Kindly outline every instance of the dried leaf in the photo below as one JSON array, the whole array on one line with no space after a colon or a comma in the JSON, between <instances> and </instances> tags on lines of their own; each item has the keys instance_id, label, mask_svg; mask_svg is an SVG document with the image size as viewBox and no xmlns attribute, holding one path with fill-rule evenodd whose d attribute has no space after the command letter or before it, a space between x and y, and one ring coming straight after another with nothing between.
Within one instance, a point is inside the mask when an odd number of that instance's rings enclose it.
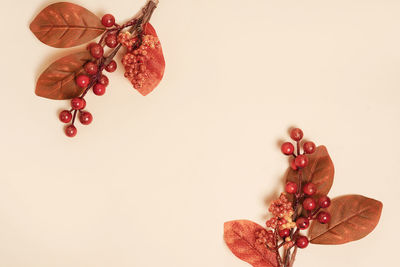
<instances>
[{"instance_id":1,"label":"dried leaf","mask_svg":"<svg viewBox=\"0 0 400 267\"><path fill-rule=\"evenodd\" d=\"M225 222L224 227L224 239L226 243L232 252L239 258L255 267L274 267L278 266L277 259L277 254L272 251L267 249L266 246L257 243L255 235L256 231L264 229L263 227L253 222L246 220L239 220L235 221Z\"/></svg>"},{"instance_id":2,"label":"dried leaf","mask_svg":"<svg viewBox=\"0 0 400 267\"><path fill-rule=\"evenodd\" d=\"M375 228L379 221L383 205L381 202L376 200L359 195L346 195L333 199L331 205L327 210L331 215L331 221L327 224L321 224L314 220L309 231L309 235L311 243L318 244L341 244L361 239L370 233Z\"/></svg>"},{"instance_id":3,"label":"dried leaf","mask_svg":"<svg viewBox=\"0 0 400 267\"><path fill-rule=\"evenodd\" d=\"M90 41L100 35L105 31L105 27L101 24L101 20L94 14L81 6L66 2L58 2L48 6L37 15L30 25L31 30L40 41L52 47L63 48L71 47L83 44Z\"/></svg>"},{"instance_id":4,"label":"dried leaf","mask_svg":"<svg viewBox=\"0 0 400 267\"><path fill-rule=\"evenodd\" d=\"M136 88L141 94L145 96L154 90L158 85L162 79L164 74L165 66L165 62L161 45L157 48L148 50L148 59L144 62L146 67L146 73L147 77L144 84L141 88ZM151 35L155 37L158 37L155 30L151 24L149 23L144 25L144 35Z\"/></svg>"},{"instance_id":5,"label":"dried leaf","mask_svg":"<svg viewBox=\"0 0 400 267\"><path fill-rule=\"evenodd\" d=\"M308 165L303 169L302 173L303 180L306 182L310 182L314 183L317 187L317 192L315 196L318 197L322 195L327 195L333 183L334 173L334 166L325 146L318 146L313 154L308 155L309 161ZM296 182L298 175L298 171L295 171L290 168L287 177L287 181L291 181Z\"/></svg>"},{"instance_id":6,"label":"dried leaf","mask_svg":"<svg viewBox=\"0 0 400 267\"><path fill-rule=\"evenodd\" d=\"M87 51L83 51L66 56L52 63L40 76L37 82L35 93L39 96L51 99L59 100L68 99L79 96L84 90L76 85L75 78L84 72L83 65L87 62L92 59L90 55Z\"/></svg>"}]
</instances>

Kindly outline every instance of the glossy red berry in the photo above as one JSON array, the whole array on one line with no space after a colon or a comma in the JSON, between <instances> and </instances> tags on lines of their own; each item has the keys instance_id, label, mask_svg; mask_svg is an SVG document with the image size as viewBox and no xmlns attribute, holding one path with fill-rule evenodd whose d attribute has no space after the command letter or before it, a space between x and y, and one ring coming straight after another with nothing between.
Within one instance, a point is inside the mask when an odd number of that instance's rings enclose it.
<instances>
[{"instance_id":1,"label":"glossy red berry","mask_svg":"<svg viewBox=\"0 0 400 267\"><path fill-rule=\"evenodd\" d=\"M307 237L303 236L299 236L296 241L296 246L300 248L306 248L308 245L309 241Z\"/></svg>"},{"instance_id":2,"label":"glossy red berry","mask_svg":"<svg viewBox=\"0 0 400 267\"><path fill-rule=\"evenodd\" d=\"M295 129L292 129L290 133L290 137L295 141L299 141L303 138L303 134L302 130L298 128L293 128Z\"/></svg>"},{"instance_id":3,"label":"glossy red berry","mask_svg":"<svg viewBox=\"0 0 400 267\"><path fill-rule=\"evenodd\" d=\"M98 44L96 42L92 42L88 44L86 48L87 48L88 51L90 51L92 47L93 46Z\"/></svg>"},{"instance_id":4,"label":"glossy red berry","mask_svg":"<svg viewBox=\"0 0 400 267\"><path fill-rule=\"evenodd\" d=\"M117 68L117 62L116 64L115 60L112 60L105 68L106 71L109 72L114 72Z\"/></svg>"},{"instance_id":5,"label":"glossy red berry","mask_svg":"<svg viewBox=\"0 0 400 267\"><path fill-rule=\"evenodd\" d=\"M107 46L111 48L115 48L118 44L117 38L116 34L110 34L105 38L105 42Z\"/></svg>"},{"instance_id":6,"label":"glossy red berry","mask_svg":"<svg viewBox=\"0 0 400 267\"><path fill-rule=\"evenodd\" d=\"M72 116L71 112L67 110L64 110L60 112L59 117L60 121L64 123L69 123L71 121L72 117Z\"/></svg>"},{"instance_id":7,"label":"glossy red berry","mask_svg":"<svg viewBox=\"0 0 400 267\"><path fill-rule=\"evenodd\" d=\"M305 210L309 210L310 211L315 209L316 207L316 203L314 199L312 198L306 198L303 202L303 207Z\"/></svg>"},{"instance_id":8,"label":"glossy red berry","mask_svg":"<svg viewBox=\"0 0 400 267\"><path fill-rule=\"evenodd\" d=\"M290 165L291 169L296 171L298 169L295 163L295 159L293 159L290 161Z\"/></svg>"},{"instance_id":9,"label":"glossy red berry","mask_svg":"<svg viewBox=\"0 0 400 267\"><path fill-rule=\"evenodd\" d=\"M104 52L103 47L101 45L97 44L93 44L90 49L90 52L93 57L97 59L101 58L103 56Z\"/></svg>"},{"instance_id":10,"label":"glossy red berry","mask_svg":"<svg viewBox=\"0 0 400 267\"><path fill-rule=\"evenodd\" d=\"M76 84L81 88L86 88L88 85L90 81L89 77L86 75L81 75L77 76L76 80Z\"/></svg>"},{"instance_id":11,"label":"glossy red berry","mask_svg":"<svg viewBox=\"0 0 400 267\"><path fill-rule=\"evenodd\" d=\"M98 65L93 62L89 62L85 64L84 68L87 74L92 75L96 74L98 70Z\"/></svg>"},{"instance_id":12,"label":"glossy red berry","mask_svg":"<svg viewBox=\"0 0 400 267\"><path fill-rule=\"evenodd\" d=\"M84 125L87 125L91 123L93 119L93 118L91 113L86 111L82 111L81 113L80 111L79 118L80 122Z\"/></svg>"},{"instance_id":13,"label":"glossy red berry","mask_svg":"<svg viewBox=\"0 0 400 267\"><path fill-rule=\"evenodd\" d=\"M295 165L299 168L303 168L307 166L308 164L308 157L305 155L298 155L295 159Z\"/></svg>"},{"instance_id":14,"label":"glossy red berry","mask_svg":"<svg viewBox=\"0 0 400 267\"><path fill-rule=\"evenodd\" d=\"M290 229L288 228L284 228L286 229L279 230L279 232L278 232L280 237L283 238L288 237L290 234Z\"/></svg>"},{"instance_id":15,"label":"glossy red berry","mask_svg":"<svg viewBox=\"0 0 400 267\"><path fill-rule=\"evenodd\" d=\"M299 229L304 230L308 228L310 223L308 219L304 217L301 217L296 220L296 224Z\"/></svg>"},{"instance_id":16,"label":"glossy red berry","mask_svg":"<svg viewBox=\"0 0 400 267\"><path fill-rule=\"evenodd\" d=\"M82 98L78 97L71 99L71 107L76 110L80 110L84 108L85 108L86 104L86 101Z\"/></svg>"},{"instance_id":17,"label":"glossy red berry","mask_svg":"<svg viewBox=\"0 0 400 267\"><path fill-rule=\"evenodd\" d=\"M319 200L318 202L319 206L319 207L324 208L328 208L330 206L331 202L330 198L327 196L322 196Z\"/></svg>"},{"instance_id":18,"label":"glossy red berry","mask_svg":"<svg viewBox=\"0 0 400 267\"><path fill-rule=\"evenodd\" d=\"M77 130L75 126L73 125L68 125L65 129L65 134L69 137L73 137L77 134Z\"/></svg>"},{"instance_id":19,"label":"glossy red berry","mask_svg":"<svg viewBox=\"0 0 400 267\"><path fill-rule=\"evenodd\" d=\"M307 143L306 141L303 145L303 149L306 154L311 154L315 152L316 146L313 142L309 141Z\"/></svg>"},{"instance_id":20,"label":"glossy red berry","mask_svg":"<svg viewBox=\"0 0 400 267\"><path fill-rule=\"evenodd\" d=\"M293 194L297 192L297 184L294 182L289 182L291 181L287 182L286 186L285 187L285 191L290 194Z\"/></svg>"},{"instance_id":21,"label":"glossy red berry","mask_svg":"<svg viewBox=\"0 0 400 267\"><path fill-rule=\"evenodd\" d=\"M103 75L101 75L98 81L98 83L103 84L101 85L107 86L109 83L109 78L108 80L107 76Z\"/></svg>"},{"instance_id":22,"label":"glossy red berry","mask_svg":"<svg viewBox=\"0 0 400 267\"><path fill-rule=\"evenodd\" d=\"M102 18L102 24L106 27L112 27L115 23L115 19L113 15L109 14L105 14Z\"/></svg>"},{"instance_id":23,"label":"glossy red berry","mask_svg":"<svg viewBox=\"0 0 400 267\"><path fill-rule=\"evenodd\" d=\"M305 194L310 196L315 194L317 190L317 188L315 184L313 183L308 183L303 186L303 191Z\"/></svg>"},{"instance_id":24,"label":"glossy red berry","mask_svg":"<svg viewBox=\"0 0 400 267\"><path fill-rule=\"evenodd\" d=\"M317 216L317 220L322 224L325 224L330 222L331 216L328 212L322 211L320 212L319 212Z\"/></svg>"},{"instance_id":25,"label":"glossy red berry","mask_svg":"<svg viewBox=\"0 0 400 267\"><path fill-rule=\"evenodd\" d=\"M93 88L93 93L98 96L104 95L106 88L105 86L99 83L97 83Z\"/></svg>"},{"instance_id":26,"label":"glossy red berry","mask_svg":"<svg viewBox=\"0 0 400 267\"><path fill-rule=\"evenodd\" d=\"M293 154L294 150L294 148L293 144L289 142L286 142L282 144L281 149L282 153L286 155L290 155Z\"/></svg>"}]
</instances>

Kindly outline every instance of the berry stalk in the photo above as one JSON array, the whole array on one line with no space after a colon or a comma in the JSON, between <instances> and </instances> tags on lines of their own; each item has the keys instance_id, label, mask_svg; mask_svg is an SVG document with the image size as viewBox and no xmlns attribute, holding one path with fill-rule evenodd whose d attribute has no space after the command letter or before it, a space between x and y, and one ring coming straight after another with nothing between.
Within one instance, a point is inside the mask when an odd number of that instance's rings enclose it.
<instances>
[{"instance_id":1,"label":"berry stalk","mask_svg":"<svg viewBox=\"0 0 400 267\"><path fill-rule=\"evenodd\" d=\"M149 0L146 5L142 8L141 12L123 25L119 25L115 23L115 18L110 14L104 15L101 22L104 26L108 28L103 34L98 43L90 43L87 48L92 56L96 60L85 63L84 69L88 75L81 75L76 78L77 87L86 88L81 95L72 99L71 102L72 110L65 110L60 113L60 120L65 123L72 123L65 128L65 132L68 137L76 136L77 130L74 125L78 112L80 122L84 125L88 125L92 120L92 115L87 111L82 110L86 107L86 102L84 98L90 89L93 89L94 94L99 96L105 94L105 89L109 82L107 77L102 74L103 70L110 72L115 72L117 65L113 58L116 56L122 45L118 40L117 35L124 29L129 27L128 32L134 36L138 36L135 47L140 47L142 39L141 36L143 32L143 26L148 23L158 3L158 0ZM107 56L104 56L104 47L106 46L112 49Z\"/></svg>"}]
</instances>

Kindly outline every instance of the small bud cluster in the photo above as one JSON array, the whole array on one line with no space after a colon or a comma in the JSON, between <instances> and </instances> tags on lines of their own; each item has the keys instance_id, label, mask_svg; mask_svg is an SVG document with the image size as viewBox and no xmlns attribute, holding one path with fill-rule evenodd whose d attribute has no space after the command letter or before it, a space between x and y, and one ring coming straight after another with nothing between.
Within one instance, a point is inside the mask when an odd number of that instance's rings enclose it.
<instances>
[{"instance_id":1,"label":"small bud cluster","mask_svg":"<svg viewBox=\"0 0 400 267\"><path fill-rule=\"evenodd\" d=\"M127 50L121 61L125 68L125 76L132 84L135 89L139 89L143 87L144 84L148 78L149 74L147 70L147 62L151 60L149 50L152 49L158 49L161 47L159 39L157 37L150 35L143 35L142 38L137 38L136 36L132 36L129 32L119 33L118 40ZM137 48L137 42L140 42L140 44Z\"/></svg>"},{"instance_id":2,"label":"small bud cluster","mask_svg":"<svg viewBox=\"0 0 400 267\"><path fill-rule=\"evenodd\" d=\"M308 178L301 175L302 170L308 166L309 158L307 157L316 151L316 147L314 143L310 141L304 142L302 146L303 153L301 153L301 141L303 137L303 131L297 127L290 132L290 138L296 142L296 147L290 142L286 142L282 144L281 149L282 153L289 156L293 156L290 166L293 170L297 172L297 182L287 181L285 188L285 192L280 195L278 199L275 200L270 204L269 211L274 216L266 222L266 227L272 229L260 231L255 233L257 242L264 244L271 249L277 249L281 247L288 249L296 245L298 248L304 248L308 246L309 241L307 237L300 234L299 231L308 229L312 220L316 220L322 224L329 223L330 219L330 213L319 210L330 206L330 199L326 196L322 196L317 199L314 199L318 189L316 184L304 181ZM301 209L306 210L307 216L299 216ZM289 201L287 194L292 195L294 201ZM279 240L283 241L278 245Z\"/></svg>"},{"instance_id":3,"label":"small bud cluster","mask_svg":"<svg viewBox=\"0 0 400 267\"><path fill-rule=\"evenodd\" d=\"M268 211L272 213L273 217L266 222L266 226L270 228L274 228L278 227L280 229L286 229L294 228L296 224L292 221L292 217L294 213L292 205L293 204L289 201L284 193L282 193L278 199L272 202L268 210Z\"/></svg>"},{"instance_id":4,"label":"small bud cluster","mask_svg":"<svg viewBox=\"0 0 400 267\"><path fill-rule=\"evenodd\" d=\"M276 239L273 231L271 230L262 229L257 231L256 231L255 235L256 241L258 244L267 246L268 248L272 249L276 247Z\"/></svg>"}]
</instances>

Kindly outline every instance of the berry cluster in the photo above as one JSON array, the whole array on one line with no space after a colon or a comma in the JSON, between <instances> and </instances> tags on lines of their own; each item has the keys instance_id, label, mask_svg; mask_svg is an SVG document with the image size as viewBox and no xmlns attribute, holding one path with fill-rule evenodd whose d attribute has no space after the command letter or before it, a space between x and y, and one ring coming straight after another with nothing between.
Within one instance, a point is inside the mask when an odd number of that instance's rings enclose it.
<instances>
[{"instance_id":1,"label":"berry cluster","mask_svg":"<svg viewBox=\"0 0 400 267\"><path fill-rule=\"evenodd\" d=\"M86 106L85 96L90 89L92 89L93 93L98 96L103 96L109 83L109 79L103 73L104 70L110 73L114 72L117 68L117 64L115 60L112 59L115 55L119 47L118 46L119 41L117 37L121 30L127 27L134 25L138 26L136 19L132 20L125 24L120 26L116 24L114 16L110 14L107 14L102 17L101 22L107 29L98 43L93 42L86 47L93 59L93 60L86 63L83 67L84 73L76 77L75 81L77 86L85 90L83 92L79 97L72 98L71 103L71 109L60 111L59 118L61 122L68 124L65 128L65 134L69 137L74 137L77 133L77 129L74 124L77 114L81 124L86 125L90 124L92 122L93 118L92 114L84 109ZM105 46L114 50L107 56L105 56L104 50Z\"/></svg>"},{"instance_id":2,"label":"berry cluster","mask_svg":"<svg viewBox=\"0 0 400 267\"><path fill-rule=\"evenodd\" d=\"M316 199L317 187L313 182L305 182L302 176L302 170L308 166L309 160L308 156L316 151L316 146L312 141L302 142L303 136L302 129L296 128L291 130L290 135L291 139L295 141L295 145L290 142L282 143L281 150L283 154L293 157L290 161L290 167L297 173L297 182L290 181L285 184L285 193L282 193L279 198L272 202L269 208L269 212L274 216L266 222L266 226L271 229L261 233L256 233L256 239L260 242L264 244L270 249L278 250L281 246L288 250L295 245L299 248L304 248L308 246L309 241L307 237L300 234L300 231L308 229L311 220L316 220L324 225L330 221L330 213L320 210L330 206L330 198L327 196L322 196ZM280 238L282 240L279 245Z\"/></svg>"},{"instance_id":3,"label":"berry cluster","mask_svg":"<svg viewBox=\"0 0 400 267\"><path fill-rule=\"evenodd\" d=\"M315 153L316 147L314 143L310 141L304 142L302 146L304 151L301 155L301 147L300 143L303 137L303 133L301 129L295 128L291 130L290 135L291 139L295 141L297 149L296 154L294 145L290 142L286 142L282 144L281 149L282 153L289 156L293 156L290 165L293 170L298 171L297 179L297 183L289 181L286 185L285 188L286 193L294 195L294 206L301 205L301 207L293 207L297 210L304 209L306 215L295 218L297 229L295 233L297 233L301 230L307 230L310 224L310 221L315 219L324 224L330 222L330 214L325 211L320 211L320 209L329 207L330 203L330 200L328 196L322 196L316 201L313 196L317 193L317 186L311 182L304 182L302 179L301 169L307 167L309 159L307 155ZM302 248L306 248L309 242L308 237L298 235L296 242L297 247Z\"/></svg>"}]
</instances>

